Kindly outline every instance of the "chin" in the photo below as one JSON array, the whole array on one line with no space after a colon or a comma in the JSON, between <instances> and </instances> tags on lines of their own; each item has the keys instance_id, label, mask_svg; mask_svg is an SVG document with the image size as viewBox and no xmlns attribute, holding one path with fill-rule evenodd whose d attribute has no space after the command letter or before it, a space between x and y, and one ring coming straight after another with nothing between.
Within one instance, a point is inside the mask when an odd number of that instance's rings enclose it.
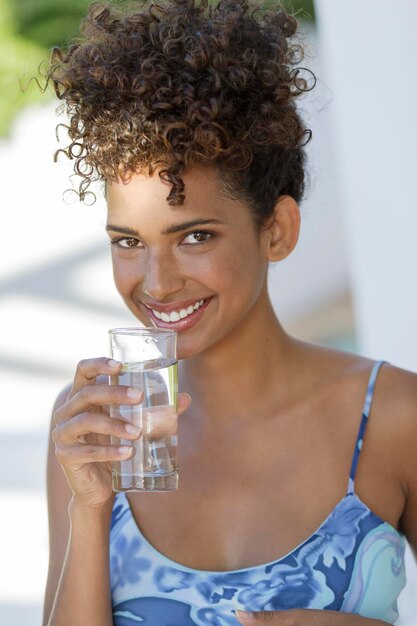
<instances>
[{"instance_id":1,"label":"chin","mask_svg":"<svg viewBox=\"0 0 417 626\"><path fill-rule=\"evenodd\" d=\"M188 337L180 333L178 336L177 351L178 356L178 360L183 360L202 355L206 352L214 345L207 340L203 341L201 336Z\"/></svg>"},{"instance_id":2,"label":"chin","mask_svg":"<svg viewBox=\"0 0 417 626\"><path fill-rule=\"evenodd\" d=\"M178 360L184 360L196 356L200 354L204 351L204 349L200 350L194 346L190 345L183 346L182 347L180 338L179 337L178 346Z\"/></svg>"}]
</instances>

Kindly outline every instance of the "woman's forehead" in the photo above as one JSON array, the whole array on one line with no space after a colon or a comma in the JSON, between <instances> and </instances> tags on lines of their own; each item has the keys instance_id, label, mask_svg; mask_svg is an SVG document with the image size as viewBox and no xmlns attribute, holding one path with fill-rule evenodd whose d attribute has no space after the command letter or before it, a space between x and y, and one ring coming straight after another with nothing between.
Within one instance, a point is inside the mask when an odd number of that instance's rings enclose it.
<instances>
[{"instance_id":1,"label":"woman's forehead","mask_svg":"<svg viewBox=\"0 0 417 626\"><path fill-rule=\"evenodd\" d=\"M136 210L157 207L160 211L165 210L174 214L188 213L201 213L206 211L222 213L229 207L237 205L241 208L241 203L224 193L219 174L212 168L193 168L182 174L184 185L184 200L182 205L175 205L169 204L168 197L171 187L170 183L162 179L156 171L152 175L141 173L132 175L128 181L116 181L108 182L106 186L106 195L109 211L116 211L123 207L125 211L132 209Z\"/></svg>"}]
</instances>

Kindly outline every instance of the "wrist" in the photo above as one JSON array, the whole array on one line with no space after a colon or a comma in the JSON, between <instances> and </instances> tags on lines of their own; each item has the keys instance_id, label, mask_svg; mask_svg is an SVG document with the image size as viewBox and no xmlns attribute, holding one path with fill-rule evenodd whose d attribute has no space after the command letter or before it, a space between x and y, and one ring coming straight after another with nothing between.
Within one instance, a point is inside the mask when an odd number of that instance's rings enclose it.
<instances>
[{"instance_id":1,"label":"wrist","mask_svg":"<svg viewBox=\"0 0 417 626\"><path fill-rule=\"evenodd\" d=\"M105 502L98 505L91 506L81 500L74 495L73 496L69 503L68 510L71 522L78 520L85 522L100 523L98 522L110 523L114 499L114 495Z\"/></svg>"}]
</instances>

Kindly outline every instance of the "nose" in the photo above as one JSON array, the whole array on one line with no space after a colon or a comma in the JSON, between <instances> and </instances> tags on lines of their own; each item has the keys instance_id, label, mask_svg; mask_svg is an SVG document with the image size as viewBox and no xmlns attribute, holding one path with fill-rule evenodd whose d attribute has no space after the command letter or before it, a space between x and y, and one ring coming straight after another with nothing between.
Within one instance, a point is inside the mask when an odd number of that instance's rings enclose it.
<instances>
[{"instance_id":1,"label":"nose","mask_svg":"<svg viewBox=\"0 0 417 626\"><path fill-rule=\"evenodd\" d=\"M141 287L143 292L156 301L163 301L172 295L182 290L184 286L185 281L178 263L174 256L165 252L149 251L144 270L143 278Z\"/></svg>"}]
</instances>

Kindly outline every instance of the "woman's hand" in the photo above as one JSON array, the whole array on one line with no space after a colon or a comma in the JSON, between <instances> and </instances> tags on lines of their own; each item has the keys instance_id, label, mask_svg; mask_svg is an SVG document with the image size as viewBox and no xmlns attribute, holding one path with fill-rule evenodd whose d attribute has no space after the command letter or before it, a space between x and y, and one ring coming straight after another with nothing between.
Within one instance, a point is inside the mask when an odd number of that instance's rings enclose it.
<instances>
[{"instance_id":1,"label":"woman's hand","mask_svg":"<svg viewBox=\"0 0 417 626\"><path fill-rule=\"evenodd\" d=\"M142 401L143 393L135 389L124 386L97 384L97 377L103 375L114 376L119 373L122 364L105 358L83 360L78 364L72 388L65 404L54 413L55 428L52 433L56 455L66 475L74 499L84 506L94 508L103 506L114 498L111 477L111 462L128 459L133 454L133 446L110 445L110 436L126 440L134 441L142 435L140 429L124 420L110 417L108 409L109 405L136 405ZM178 414L184 412L191 402L188 394L180 394L178 401Z\"/></svg>"},{"instance_id":2,"label":"woman's hand","mask_svg":"<svg viewBox=\"0 0 417 626\"><path fill-rule=\"evenodd\" d=\"M254 626L264 624L269 624L272 626L387 626L387 623L381 620L362 617L358 615L336 611L319 610L309 609L296 609L294 610L270 611L263 611L254 613L243 611L236 611L236 616L240 623L245 626Z\"/></svg>"}]
</instances>

